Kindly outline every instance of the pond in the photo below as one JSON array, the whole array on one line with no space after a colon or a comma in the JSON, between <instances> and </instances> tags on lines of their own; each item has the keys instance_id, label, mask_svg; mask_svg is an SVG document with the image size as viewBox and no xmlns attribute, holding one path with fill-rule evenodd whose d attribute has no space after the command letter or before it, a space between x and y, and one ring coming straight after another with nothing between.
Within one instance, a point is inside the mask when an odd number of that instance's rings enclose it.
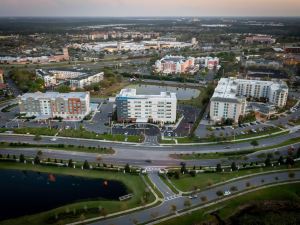
<instances>
[{"instance_id":1,"label":"pond","mask_svg":"<svg viewBox=\"0 0 300 225\"><path fill-rule=\"evenodd\" d=\"M0 170L0 177L1 181L0 190L0 197L1 201L0 208L0 220L3 220L16 217L38 213L76 202L86 200L118 200L119 197L127 194L126 186L122 182L99 179L92 179L67 175L59 175L35 172L31 171L11 170Z\"/></svg>"},{"instance_id":2,"label":"pond","mask_svg":"<svg viewBox=\"0 0 300 225\"><path fill-rule=\"evenodd\" d=\"M133 88L137 90L137 94L144 94L148 95L155 94L160 94L160 92L166 91L175 92L178 100L189 100L189 99L198 97L200 93L200 90L196 89L188 88L183 88L167 86L151 85L142 85L135 84L125 87L128 88Z\"/></svg>"}]
</instances>

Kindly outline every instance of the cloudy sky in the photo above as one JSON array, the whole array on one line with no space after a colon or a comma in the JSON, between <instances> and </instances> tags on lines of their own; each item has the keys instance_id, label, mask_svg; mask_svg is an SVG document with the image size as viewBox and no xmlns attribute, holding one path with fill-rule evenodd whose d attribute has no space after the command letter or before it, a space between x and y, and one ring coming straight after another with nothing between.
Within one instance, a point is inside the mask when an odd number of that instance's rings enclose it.
<instances>
[{"instance_id":1,"label":"cloudy sky","mask_svg":"<svg viewBox=\"0 0 300 225\"><path fill-rule=\"evenodd\" d=\"M0 0L0 16L86 16L300 16L300 0Z\"/></svg>"}]
</instances>

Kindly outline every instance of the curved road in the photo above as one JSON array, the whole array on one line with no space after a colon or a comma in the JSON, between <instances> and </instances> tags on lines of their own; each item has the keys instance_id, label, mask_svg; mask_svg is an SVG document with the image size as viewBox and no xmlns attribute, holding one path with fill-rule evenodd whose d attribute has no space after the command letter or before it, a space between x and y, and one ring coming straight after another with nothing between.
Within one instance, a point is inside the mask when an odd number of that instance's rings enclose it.
<instances>
[{"instance_id":1,"label":"curved road","mask_svg":"<svg viewBox=\"0 0 300 225\"><path fill-rule=\"evenodd\" d=\"M195 206L206 205L201 201L201 197L204 196L207 198L207 202L213 202L222 199L215 193L219 190L223 192L230 189L230 187L235 186L239 192L247 191L251 187L258 187L275 183L279 183L293 181L300 181L300 171L294 171L294 178L289 177L289 172L281 172L258 175L234 181L205 190L198 193L197 197L191 200L187 197L180 196L169 200L165 200L164 202L157 206L137 212L133 212L122 216L111 218L104 219L97 222L92 222L91 225L108 225L112 224L117 225L134 225L134 221L137 221L139 223L147 223L154 219L159 219L159 217L163 217L171 214L171 206L175 204L177 212L179 210L187 209L184 205L184 200L189 200L191 204L191 207ZM249 183L250 187L247 186L247 183Z\"/></svg>"},{"instance_id":2,"label":"curved road","mask_svg":"<svg viewBox=\"0 0 300 225\"><path fill-rule=\"evenodd\" d=\"M179 165L182 160L177 160L169 158L169 154L176 153L190 153L221 152L228 151L245 150L253 148L248 142L229 144L224 144L200 146L185 146L181 145L165 146L147 146L140 144L127 144L107 142L96 140L70 138L58 137L55 142L51 141L51 137L43 137L41 141L34 141L32 136L0 134L0 141L11 142L20 142L36 144L57 144L93 146L110 147L116 150L116 154L112 155L102 155L103 161L109 164L118 164L122 165L128 163L132 165L147 167L148 166L170 166ZM94 163L98 154L94 153L75 152L67 151L59 151L43 149L44 157L63 159L67 160L71 158L74 160L81 161L87 160ZM260 145L258 147L275 145L291 138L300 137L300 131L285 135L259 140ZM202 159L200 160L192 160L186 161L188 165L205 166L214 166L225 159ZM1 154L7 154L7 153L19 155L21 150L27 156L36 156L36 149L23 149L14 149L10 150L0 149ZM255 161L256 159L255 154L250 154L249 160ZM285 151L288 147L283 147L281 148L277 148L278 151ZM224 146L230 146L230 149L224 149Z\"/></svg>"}]
</instances>

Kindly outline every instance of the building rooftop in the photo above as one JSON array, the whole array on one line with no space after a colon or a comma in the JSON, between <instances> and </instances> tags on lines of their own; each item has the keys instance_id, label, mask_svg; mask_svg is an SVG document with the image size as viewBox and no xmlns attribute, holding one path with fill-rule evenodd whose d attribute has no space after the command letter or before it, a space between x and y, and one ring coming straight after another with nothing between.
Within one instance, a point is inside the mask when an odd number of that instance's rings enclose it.
<instances>
[{"instance_id":1,"label":"building rooftop","mask_svg":"<svg viewBox=\"0 0 300 225\"><path fill-rule=\"evenodd\" d=\"M35 92L33 93L26 93L21 96L22 99L31 98L37 99L46 98L50 98L54 99L59 97L62 98L68 99L69 98L79 98L83 99L87 96L85 95L89 95L89 92L71 92L67 93L51 92L44 92L46 93L39 92Z\"/></svg>"},{"instance_id":2,"label":"building rooftop","mask_svg":"<svg viewBox=\"0 0 300 225\"><path fill-rule=\"evenodd\" d=\"M267 86L270 86L275 89L288 89L288 87L286 83L282 81L275 82L273 81L256 80L238 79L234 78L230 77L232 78L221 78L219 81L217 86L211 99L213 101L219 101L234 102L238 102L246 98L243 96L238 96L237 93L237 89L239 84L250 84L248 83L255 84L260 84L262 83Z\"/></svg>"},{"instance_id":3,"label":"building rooftop","mask_svg":"<svg viewBox=\"0 0 300 225\"><path fill-rule=\"evenodd\" d=\"M69 80L81 80L85 79L89 77L91 77L100 73L87 73L89 74L84 74L78 77L72 78ZM99 72L103 74L105 73L101 72Z\"/></svg>"},{"instance_id":4,"label":"building rooftop","mask_svg":"<svg viewBox=\"0 0 300 225\"><path fill-rule=\"evenodd\" d=\"M122 89L118 95L115 97L119 97L134 98L146 98L176 98L176 93L172 92L160 92L160 95L141 95L136 93L136 89L133 89L130 88L126 89Z\"/></svg>"}]
</instances>

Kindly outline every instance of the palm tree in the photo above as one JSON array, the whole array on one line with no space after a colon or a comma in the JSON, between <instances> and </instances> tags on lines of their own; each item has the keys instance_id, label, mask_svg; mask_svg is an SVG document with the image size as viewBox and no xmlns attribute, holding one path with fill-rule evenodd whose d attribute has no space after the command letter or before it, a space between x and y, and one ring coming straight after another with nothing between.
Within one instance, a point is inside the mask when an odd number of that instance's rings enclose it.
<instances>
[{"instance_id":1,"label":"palm tree","mask_svg":"<svg viewBox=\"0 0 300 225\"><path fill-rule=\"evenodd\" d=\"M173 203L170 207L170 209L174 214L176 212L177 208L178 207L174 204Z\"/></svg>"}]
</instances>

